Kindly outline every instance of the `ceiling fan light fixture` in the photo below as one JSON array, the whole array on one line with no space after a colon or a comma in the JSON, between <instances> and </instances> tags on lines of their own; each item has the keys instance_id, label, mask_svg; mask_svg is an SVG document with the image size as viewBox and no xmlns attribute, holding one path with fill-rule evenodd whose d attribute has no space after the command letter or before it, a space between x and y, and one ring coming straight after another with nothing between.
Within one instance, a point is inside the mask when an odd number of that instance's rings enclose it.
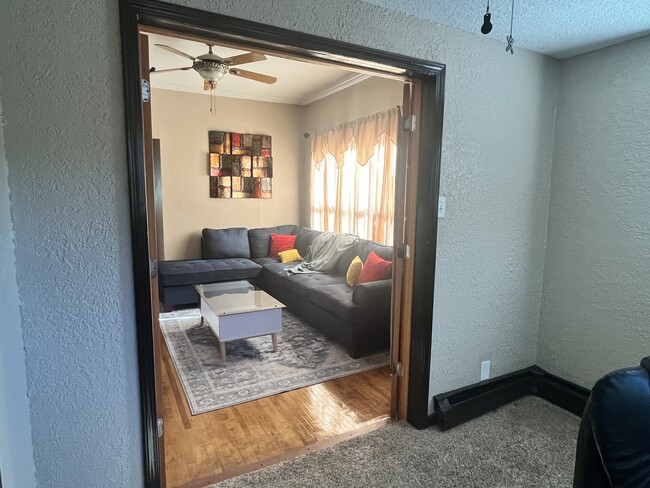
<instances>
[{"instance_id":1,"label":"ceiling fan light fixture","mask_svg":"<svg viewBox=\"0 0 650 488\"><path fill-rule=\"evenodd\" d=\"M227 74L229 69L228 65L220 63L218 64L212 65L204 63L203 65L195 69L204 80L211 83L215 83L222 78Z\"/></svg>"}]
</instances>

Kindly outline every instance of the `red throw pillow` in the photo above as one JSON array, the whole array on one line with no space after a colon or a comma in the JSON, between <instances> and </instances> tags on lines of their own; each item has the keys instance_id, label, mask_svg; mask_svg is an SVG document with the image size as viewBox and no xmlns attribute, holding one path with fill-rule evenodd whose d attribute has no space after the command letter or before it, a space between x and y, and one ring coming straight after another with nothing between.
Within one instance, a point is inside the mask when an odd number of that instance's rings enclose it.
<instances>
[{"instance_id":1,"label":"red throw pillow","mask_svg":"<svg viewBox=\"0 0 650 488\"><path fill-rule=\"evenodd\" d=\"M279 252L290 250L295 248L296 235L287 235L271 234L270 238L271 238L270 252L268 257L273 258L277 258Z\"/></svg>"},{"instance_id":2,"label":"red throw pillow","mask_svg":"<svg viewBox=\"0 0 650 488\"><path fill-rule=\"evenodd\" d=\"M370 282L387 279L391 278L392 270L392 261L387 261L379 257L375 252L371 252L363 266L363 268L356 282L357 284Z\"/></svg>"}]
</instances>

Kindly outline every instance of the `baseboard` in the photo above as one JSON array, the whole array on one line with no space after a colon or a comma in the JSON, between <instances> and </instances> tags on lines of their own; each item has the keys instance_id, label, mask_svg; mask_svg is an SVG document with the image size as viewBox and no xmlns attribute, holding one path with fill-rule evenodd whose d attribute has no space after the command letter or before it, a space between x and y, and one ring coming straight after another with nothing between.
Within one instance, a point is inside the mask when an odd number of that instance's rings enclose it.
<instances>
[{"instance_id":1,"label":"baseboard","mask_svg":"<svg viewBox=\"0 0 650 488\"><path fill-rule=\"evenodd\" d=\"M522 370L445 393L434 396L434 413L428 417L431 423L437 425L443 430L448 429L489 412L525 396L534 395L542 398L581 417L589 395L590 390L553 375L536 366L532 366Z\"/></svg>"},{"instance_id":2,"label":"baseboard","mask_svg":"<svg viewBox=\"0 0 650 488\"><path fill-rule=\"evenodd\" d=\"M572 413L581 417L583 413L591 391L588 389L549 373L538 367L539 373L534 386L535 390L532 393Z\"/></svg>"}]
</instances>

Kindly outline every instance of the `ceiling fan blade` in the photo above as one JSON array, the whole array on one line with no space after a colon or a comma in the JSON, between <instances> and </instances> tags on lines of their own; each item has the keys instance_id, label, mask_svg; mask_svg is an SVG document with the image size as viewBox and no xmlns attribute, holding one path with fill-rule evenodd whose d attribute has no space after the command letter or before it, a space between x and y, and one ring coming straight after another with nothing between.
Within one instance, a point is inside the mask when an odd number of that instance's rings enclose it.
<instances>
[{"instance_id":1,"label":"ceiling fan blade","mask_svg":"<svg viewBox=\"0 0 650 488\"><path fill-rule=\"evenodd\" d=\"M159 70L154 67L150 68L150 73L160 73L167 72L180 71L184 71L192 69L191 65L190 67L186 67L167 69L163 69Z\"/></svg>"},{"instance_id":2,"label":"ceiling fan blade","mask_svg":"<svg viewBox=\"0 0 650 488\"><path fill-rule=\"evenodd\" d=\"M249 71L238 69L240 68L233 68L229 70L230 74L244 78L268 84L273 84L277 81L276 77L271 76Z\"/></svg>"},{"instance_id":3,"label":"ceiling fan blade","mask_svg":"<svg viewBox=\"0 0 650 488\"><path fill-rule=\"evenodd\" d=\"M224 62L231 66L239 65L258 61L262 61L267 59L265 55L258 53L251 52L244 54L230 57L223 60Z\"/></svg>"},{"instance_id":4,"label":"ceiling fan blade","mask_svg":"<svg viewBox=\"0 0 650 488\"><path fill-rule=\"evenodd\" d=\"M155 44L155 46L159 47L173 53L189 59L194 61L196 58L179 50L169 46L162 44Z\"/></svg>"}]
</instances>

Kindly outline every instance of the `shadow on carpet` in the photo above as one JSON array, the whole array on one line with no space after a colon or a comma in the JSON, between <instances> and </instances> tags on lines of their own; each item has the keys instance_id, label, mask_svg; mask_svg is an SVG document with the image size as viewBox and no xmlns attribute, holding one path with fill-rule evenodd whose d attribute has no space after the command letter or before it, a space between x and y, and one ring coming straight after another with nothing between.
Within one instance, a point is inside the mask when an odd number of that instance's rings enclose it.
<instances>
[{"instance_id":1,"label":"shadow on carpet","mask_svg":"<svg viewBox=\"0 0 650 488\"><path fill-rule=\"evenodd\" d=\"M226 342L227 362L221 362L218 341L209 325L200 326L200 313L197 308L160 314L160 326L193 415L199 414L330 380L384 366L390 361L388 352L353 360L342 347L305 323L302 319L283 309L283 330L278 335L278 352L273 352L270 335Z\"/></svg>"},{"instance_id":2,"label":"shadow on carpet","mask_svg":"<svg viewBox=\"0 0 650 488\"><path fill-rule=\"evenodd\" d=\"M443 433L434 427L419 431L402 421L337 445L213 485L209 488L280 487L308 487L331 488L354 487L440 487L444 488L467 487L530 487L540 488L571 487L577 438L580 418L539 398L529 396Z\"/></svg>"}]
</instances>

